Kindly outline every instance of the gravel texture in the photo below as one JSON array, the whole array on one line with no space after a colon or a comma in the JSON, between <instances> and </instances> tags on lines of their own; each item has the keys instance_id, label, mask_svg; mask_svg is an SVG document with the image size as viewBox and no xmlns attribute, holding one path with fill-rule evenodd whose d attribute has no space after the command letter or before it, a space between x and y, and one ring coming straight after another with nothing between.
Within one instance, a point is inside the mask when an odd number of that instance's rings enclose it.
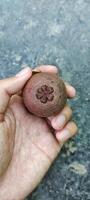
<instances>
[{"instance_id":1,"label":"gravel texture","mask_svg":"<svg viewBox=\"0 0 90 200\"><path fill-rule=\"evenodd\" d=\"M79 134L73 139L68 142L63 148L61 153L58 157L49 171L41 183L38 187L27 200L90 200L90 0L22 0L0 0L0 78L8 77L15 74L26 64L32 67L43 64L53 64L57 66L62 72L63 79L64 79L74 85L77 90L77 95L75 99L70 102L71 106L73 107L74 117L78 125L79 130Z\"/></svg>"}]
</instances>

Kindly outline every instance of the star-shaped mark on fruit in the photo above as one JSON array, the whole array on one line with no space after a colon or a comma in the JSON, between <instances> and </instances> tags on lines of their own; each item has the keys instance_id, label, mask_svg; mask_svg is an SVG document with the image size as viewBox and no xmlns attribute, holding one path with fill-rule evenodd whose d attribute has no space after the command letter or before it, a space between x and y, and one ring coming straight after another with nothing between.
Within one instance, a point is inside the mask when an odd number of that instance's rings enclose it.
<instances>
[{"instance_id":1,"label":"star-shaped mark on fruit","mask_svg":"<svg viewBox=\"0 0 90 200\"><path fill-rule=\"evenodd\" d=\"M37 90L36 96L38 100L39 99L41 102L42 103L47 103L47 101L52 101L54 97L54 93L53 95L54 90L53 87L45 85L43 85L38 89Z\"/></svg>"}]
</instances>

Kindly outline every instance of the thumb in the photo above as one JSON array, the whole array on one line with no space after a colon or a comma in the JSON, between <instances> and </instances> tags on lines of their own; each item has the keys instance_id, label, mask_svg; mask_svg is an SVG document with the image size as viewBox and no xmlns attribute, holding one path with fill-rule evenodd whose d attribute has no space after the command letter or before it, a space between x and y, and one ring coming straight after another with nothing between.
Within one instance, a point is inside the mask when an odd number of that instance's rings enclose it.
<instances>
[{"instance_id":1,"label":"thumb","mask_svg":"<svg viewBox=\"0 0 90 200\"><path fill-rule=\"evenodd\" d=\"M26 67L26 68L19 72L16 76L9 78L1 80L0 81L0 120L2 120L5 112L8 106L9 101L11 96L15 94L21 90L25 84L32 74L32 72L30 68L28 67Z\"/></svg>"}]
</instances>

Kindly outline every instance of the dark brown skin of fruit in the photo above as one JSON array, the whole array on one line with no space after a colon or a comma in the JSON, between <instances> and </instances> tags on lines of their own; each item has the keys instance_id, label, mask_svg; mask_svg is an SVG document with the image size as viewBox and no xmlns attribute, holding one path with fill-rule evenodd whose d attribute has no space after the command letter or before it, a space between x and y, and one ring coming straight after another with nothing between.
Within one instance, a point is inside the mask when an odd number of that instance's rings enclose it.
<instances>
[{"instance_id":1,"label":"dark brown skin of fruit","mask_svg":"<svg viewBox=\"0 0 90 200\"><path fill-rule=\"evenodd\" d=\"M66 103L67 99L67 97L65 85L62 79L61 80L57 74L45 73L41 72L39 73L35 73L26 84L23 90L23 101L25 105L25 106L28 110L30 112L40 117L48 117L55 114L59 113L62 110Z\"/></svg>"}]
</instances>

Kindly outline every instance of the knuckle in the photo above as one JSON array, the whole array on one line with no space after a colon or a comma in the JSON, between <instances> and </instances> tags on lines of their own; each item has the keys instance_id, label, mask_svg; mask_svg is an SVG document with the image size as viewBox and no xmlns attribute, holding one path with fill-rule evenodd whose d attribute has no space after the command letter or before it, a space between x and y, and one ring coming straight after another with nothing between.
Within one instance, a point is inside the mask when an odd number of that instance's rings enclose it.
<instances>
[{"instance_id":1,"label":"knuckle","mask_svg":"<svg viewBox=\"0 0 90 200\"><path fill-rule=\"evenodd\" d=\"M71 107L68 107L70 115L72 115L72 111Z\"/></svg>"},{"instance_id":2,"label":"knuckle","mask_svg":"<svg viewBox=\"0 0 90 200\"><path fill-rule=\"evenodd\" d=\"M68 116L72 116L72 110L70 106L68 105L66 105L64 111Z\"/></svg>"},{"instance_id":3,"label":"knuckle","mask_svg":"<svg viewBox=\"0 0 90 200\"><path fill-rule=\"evenodd\" d=\"M78 130L78 128L75 122L73 120L71 123L72 128L74 133L76 134Z\"/></svg>"}]
</instances>

